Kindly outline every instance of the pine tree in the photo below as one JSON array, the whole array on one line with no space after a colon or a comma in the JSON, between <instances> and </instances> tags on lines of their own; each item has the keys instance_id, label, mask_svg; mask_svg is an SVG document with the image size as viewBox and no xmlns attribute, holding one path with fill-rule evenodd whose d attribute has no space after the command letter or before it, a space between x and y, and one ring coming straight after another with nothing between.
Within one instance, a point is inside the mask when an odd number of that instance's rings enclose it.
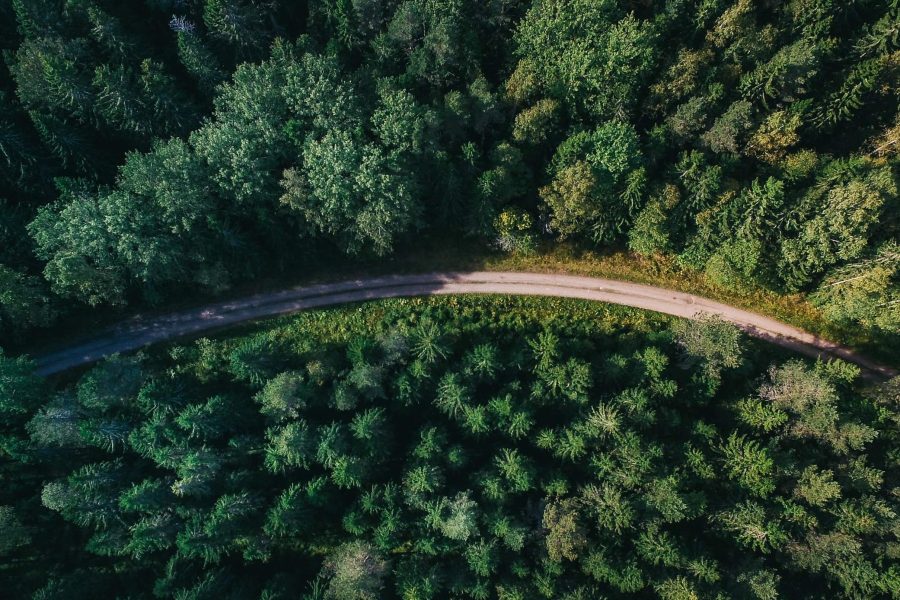
<instances>
[{"instance_id":1,"label":"pine tree","mask_svg":"<svg viewBox=\"0 0 900 600\"><path fill-rule=\"evenodd\" d=\"M184 67L197 82L203 92L209 96L213 95L217 86L225 81L226 74L217 57L196 31L192 30L182 30L177 32L177 42L179 59Z\"/></svg>"},{"instance_id":2,"label":"pine tree","mask_svg":"<svg viewBox=\"0 0 900 600\"><path fill-rule=\"evenodd\" d=\"M345 544L334 551L325 561L323 567L323 573L330 577L325 597L337 600L362 600L375 599L383 585L382 580L389 564L377 554L372 547L360 541Z\"/></svg>"}]
</instances>

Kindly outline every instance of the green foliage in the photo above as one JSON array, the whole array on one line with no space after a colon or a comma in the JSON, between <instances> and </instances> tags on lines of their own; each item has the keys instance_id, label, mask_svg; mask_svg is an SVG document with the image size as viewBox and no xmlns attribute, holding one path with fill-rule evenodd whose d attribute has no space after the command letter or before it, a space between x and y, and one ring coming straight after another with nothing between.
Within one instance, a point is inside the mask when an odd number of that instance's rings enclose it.
<instances>
[{"instance_id":1,"label":"green foliage","mask_svg":"<svg viewBox=\"0 0 900 600\"><path fill-rule=\"evenodd\" d=\"M33 373L35 366L30 360L24 357L7 357L0 348L0 412L3 416L5 423L13 424L25 417L35 409L47 395L46 383L43 379Z\"/></svg>"},{"instance_id":2,"label":"green foliage","mask_svg":"<svg viewBox=\"0 0 900 600\"><path fill-rule=\"evenodd\" d=\"M567 238L580 248L670 255L728 291L808 293L825 318L892 344L900 327L898 249L897 2L671 0L667 2L396 0L223 0L143 2L12 0L0 3L0 104L0 335L16 344L78 305L152 305L180 295L221 292L238 281L331 263L335 254L386 256L438 230L486 239L507 251L528 254L546 237ZM596 597L602 593L774 598L781 593L864 598L897 595L894 400L852 392L853 369L834 364L751 365L738 330L704 319L663 334L620 334L608 312L534 313L450 303L442 309L307 322L316 333L208 342L175 354L174 365L116 358L85 374L71 389L51 391L26 360L0 356L0 446L4 457L0 520L11 564L0 569L0 587L14 597L144 597L273 597L308 588L310 597Z\"/></svg>"},{"instance_id":3,"label":"green foliage","mask_svg":"<svg viewBox=\"0 0 900 600\"><path fill-rule=\"evenodd\" d=\"M714 316L705 316L693 321L679 321L673 329L678 343L685 351L689 360L701 362L707 374L713 377L719 377L722 368L734 368L739 366L742 362L741 332L737 327Z\"/></svg>"},{"instance_id":4,"label":"green foliage","mask_svg":"<svg viewBox=\"0 0 900 600\"><path fill-rule=\"evenodd\" d=\"M235 282L327 265L336 251L351 256L387 256L399 249L408 253L434 231L527 254L540 246L538 236L569 240L580 250L628 249L644 255L667 254L729 292L804 293L824 308L821 317L891 347L897 328L895 274L883 262L897 236L897 6L885 0L858 4L807 0L760 7L749 1L676 0L627 4L613 0L440 0L330 0L310 3L281 0L153 0L126 6L106 0L40 1L9 0L0 10L6 76L0 75L0 195L0 327L18 336L79 305L149 305L184 295L222 292Z\"/></svg>"},{"instance_id":5,"label":"green foliage","mask_svg":"<svg viewBox=\"0 0 900 600\"><path fill-rule=\"evenodd\" d=\"M631 197L630 188L643 180L643 172L638 169L641 159L637 135L631 125L618 121L610 121L592 132L580 132L564 141L557 150L552 162L555 177L549 186L541 189L540 193L551 213L550 225L563 236L580 235L598 243L611 241L627 227L640 199Z\"/></svg>"},{"instance_id":6,"label":"green foliage","mask_svg":"<svg viewBox=\"0 0 900 600\"><path fill-rule=\"evenodd\" d=\"M27 545L32 541L28 530L20 521L12 507L6 506L0 507L0 532L2 532L0 539L0 556L7 556L22 547Z\"/></svg>"},{"instance_id":7,"label":"green foliage","mask_svg":"<svg viewBox=\"0 0 900 600\"><path fill-rule=\"evenodd\" d=\"M521 59L516 69L529 69L537 81L535 86L565 102L572 110L603 119L621 115L633 105L636 99L636 92L648 76L657 52L652 25L631 15L624 16L615 2L607 1L595 2L586 0L572 3L553 0L535 3L521 22L516 32L517 52Z\"/></svg>"},{"instance_id":8,"label":"green foliage","mask_svg":"<svg viewBox=\"0 0 900 600\"><path fill-rule=\"evenodd\" d=\"M636 217L633 226L628 233L628 248L641 254L648 255L665 252L671 249L670 237L667 228L667 221L666 208L663 202L654 199L649 202Z\"/></svg>"},{"instance_id":9,"label":"green foliage","mask_svg":"<svg viewBox=\"0 0 900 600\"><path fill-rule=\"evenodd\" d=\"M196 81L203 91L211 95L217 86L225 80L226 76L220 64L218 59L208 46L199 36L193 33L179 32L177 36L178 53L180 61Z\"/></svg>"},{"instance_id":10,"label":"green foliage","mask_svg":"<svg viewBox=\"0 0 900 600\"><path fill-rule=\"evenodd\" d=\"M543 525L547 532L546 540L548 557L553 561L558 562L564 559L572 561L577 560L579 553L588 542L583 528L579 522L578 503L573 499L555 500L548 504L544 511L543 518Z\"/></svg>"},{"instance_id":11,"label":"green foliage","mask_svg":"<svg viewBox=\"0 0 900 600\"><path fill-rule=\"evenodd\" d=\"M552 99L544 99L539 101L533 106L521 112L516 116L512 135L515 142L530 144L540 144L548 140L554 133L557 124L559 108L559 102Z\"/></svg>"},{"instance_id":12,"label":"green foliage","mask_svg":"<svg viewBox=\"0 0 900 600\"><path fill-rule=\"evenodd\" d=\"M334 551L324 562L323 571L329 575L330 579L325 594L325 598L333 598L337 600L368 600L377 598L382 584L381 580L386 570L388 565L375 551L372 547L360 541L345 544Z\"/></svg>"},{"instance_id":13,"label":"green foliage","mask_svg":"<svg viewBox=\"0 0 900 600\"><path fill-rule=\"evenodd\" d=\"M874 171L865 178L855 178L846 183L832 186L815 210L816 214L804 224L796 238L786 241L783 246L784 264L786 268L803 274L796 277L802 284L817 277L833 265L856 259L867 247L871 230L877 222L886 197L895 197L897 189L895 179L886 173Z\"/></svg>"},{"instance_id":14,"label":"green foliage","mask_svg":"<svg viewBox=\"0 0 900 600\"><path fill-rule=\"evenodd\" d=\"M874 255L869 255L831 271L811 298L833 320L839 322L860 322L863 326L895 332L900 325L900 300L897 282L897 276L900 271L900 251L895 243L889 242L879 247Z\"/></svg>"},{"instance_id":15,"label":"green foliage","mask_svg":"<svg viewBox=\"0 0 900 600\"><path fill-rule=\"evenodd\" d=\"M161 598L217 590L224 584L262 598L285 585L316 598L377 598L456 595L515 597L593 597L599 588L625 596L652 593L675 598L736 593L765 598L801 583L811 596L866 597L892 588L890 549L899 514L891 488L897 403L896 382L864 392L854 384L859 371L836 363L789 362L772 366L756 349L714 320L665 328L665 318L597 304L549 299L450 297L431 300L393 300L367 306L306 313L254 333L198 342L196 349L109 360L50 393L19 359L4 362L19 412L4 415L10 489L0 516L11 558L37 555L64 576L108 576L97 588L118 594L152 587ZM61 526L60 556L58 564L48 542ZM32 587L64 585L42 575ZM76 557L81 571L65 566Z\"/></svg>"},{"instance_id":16,"label":"green foliage","mask_svg":"<svg viewBox=\"0 0 900 600\"><path fill-rule=\"evenodd\" d=\"M534 227L533 219L528 213L518 209L506 209L499 214L494 223L494 227L497 233L496 246L506 251L525 255L533 253L536 248L536 236L533 231Z\"/></svg>"},{"instance_id":17,"label":"green foliage","mask_svg":"<svg viewBox=\"0 0 900 600\"><path fill-rule=\"evenodd\" d=\"M27 275L0 264L0 331L13 333L31 327L38 327L45 326L51 323L56 312L50 301L44 282L36 277Z\"/></svg>"},{"instance_id":18,"label":"green foliage","mask_svg":"<svg viewBox=\"0 0 900 600\"><path fill-rule=\"evenodd\" d=\"M264 47L271 38L271 24L267 22L267 12L271 10L272 3L265 0L204 0L202 17L203 21L212 35L236 47L242 52Z\"/></svg>"}]
</instances>

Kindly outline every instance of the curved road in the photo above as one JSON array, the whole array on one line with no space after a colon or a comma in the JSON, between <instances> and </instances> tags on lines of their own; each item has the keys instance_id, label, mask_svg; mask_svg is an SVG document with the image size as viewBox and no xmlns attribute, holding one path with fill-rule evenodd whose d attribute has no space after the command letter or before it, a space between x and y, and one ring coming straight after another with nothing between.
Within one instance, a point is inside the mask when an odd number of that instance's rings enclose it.
<instances>
[{"instance_id":1,"label":"curved road","mask_svg":"<svg viewBox=\"0 0 900 600\"><path fill-rule=\"evenodd\" d=\"M107 355L131 351L158 342L252 320L314 308L376 299L444 294L498 294L567 297L618 304L688 318L704 315L716 315L736 325L749 334L812 357L825 356L837 357L859 365L868 377L877 379L897 376L897 370L873 362L843 347L773 319L689 294L634 283L579 276L507 272L470 272L466 273L440 273L378 277L299 287L257 295L163 316L130 319L100 334L95 338L37 358L38 374L49 375L94 362Z\"/></svg>"}]
</instances>

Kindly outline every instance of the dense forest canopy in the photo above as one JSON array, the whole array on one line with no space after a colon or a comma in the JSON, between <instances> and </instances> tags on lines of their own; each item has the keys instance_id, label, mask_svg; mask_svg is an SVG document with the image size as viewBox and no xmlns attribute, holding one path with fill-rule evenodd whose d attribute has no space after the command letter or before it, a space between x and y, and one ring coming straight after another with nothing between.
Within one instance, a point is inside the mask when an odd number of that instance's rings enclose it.
<instances>
[{"instance_id":1,"label":"dense forest canopy","mask_svg":"<svg viewBox=\"0 0 900 600\"><path fill-rule=\"evenodd\" d=\"M556 246L655 258L729 293L795 294L817 306L816 317L900 345L900 0L0 0L0 345L20 349L42 329L102 311L147 308L328 265L415 252L433 238L522 256ZM900 383L865 384L847 363L803 361L751 341L716 319L689 324L632 310L558 300L449 298L392 301L307 314L248 332L111 359L53 382L33 375L34 363L0 349L0 596L35 598L486 599L514 600L655 597L665 599L900 598Z\"/></svg>"},{"instance_id":2,"label":"dense forest canopy","mask_svg":"<svg viewBox=\"0 0 900 600\"><path fill-rule=\"evenodd\" d=\"M5 486L0 491L0 584L14 596L36 590L34 598L321 599L429 598L576 599L655 597L666 599L887 598L900 595L897 381L862 389L851 365L775 358L763 344L750 345L733 326L714 320L691 324L627 309L567 300L452 298L429 300L401 300L305 314L253 334L175 346L147 357L114 357L55 390L31 374L25 359L0 358L0 392L4 450L16 459L3 465Z\"/></svg>"},{"instance_id":3,"label":"dense forest canopy","mask_svg":"<svg viewBox=\"0 0 900 600\"><path fill-rule=\"evenodd\" d=\"M807 293L829 319L895 335L900 321L898 225L900 6L896 0L666 0L326 0L308 3L284 0L1 0L0 5L0 103L0 325L7 336L48 322L73 306L160 302L185 289L216 292L240 281L339 255L384 255L439 231L449 231L525 253L541 240L567 239L583 247L668 255L725 288Z\"/></svg>"}]
</instances>

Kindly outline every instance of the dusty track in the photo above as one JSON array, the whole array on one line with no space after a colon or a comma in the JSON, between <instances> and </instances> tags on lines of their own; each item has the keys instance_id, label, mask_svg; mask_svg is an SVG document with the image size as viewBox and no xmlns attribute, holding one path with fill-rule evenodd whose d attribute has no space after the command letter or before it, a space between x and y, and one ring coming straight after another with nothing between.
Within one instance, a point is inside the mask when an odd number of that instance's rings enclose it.
<instances>
[{"instance_id":1,"label":"dusty track","mask_svg":"<svg viewBox=\"0 0 900 600\"><path fill-rule=\"evenodd\" d=\"M688 294L655 287L599 278L562 275L506 272L471 272L389 276L354 280L337 283L298 287L276 292L266 293L163 316L128 320L91 339L37 358L38 373L48 375L93 362L107 355L131 351L155 343L243 322L315 308L376 299L444 294L498 294L567 297L624 305L686 318L713 314L733 323L749 334L809 356L829 356L841 358L861 366L869 377L884 378L896 376L897 370L872 362L844 347L773 319Z\"/></svg>"}]
</instances>

